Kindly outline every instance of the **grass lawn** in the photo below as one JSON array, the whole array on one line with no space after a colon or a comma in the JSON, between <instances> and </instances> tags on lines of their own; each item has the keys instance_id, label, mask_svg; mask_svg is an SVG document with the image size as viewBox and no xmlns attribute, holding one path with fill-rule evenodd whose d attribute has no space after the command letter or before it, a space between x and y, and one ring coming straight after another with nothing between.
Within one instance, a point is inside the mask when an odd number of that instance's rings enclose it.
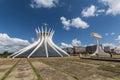
<instances>
[{"instance_id":1,"label":"grass lawn","mask_svg":"<svg viewBox=\"0 0 120 80\"><path fill-rule=\"evenodd\" d=\"M43 58L32 58L28 59L22 58L19 62L15 67L13 67L12 71L6 76L9 76L5 78L8 80L14 78L16 80L34 80L53 80L120 80L120 63L118 62L101 61L93 60L81 59L77 56L72 56L70 57L62 57L64 58L59 57ZM0 59L0 69L1 71L4 67L1 66L13 65L6 71L4 71L4 75L18 60L19 59L12 59L2 58L4 59ZM16 76L20 76L20 74L24 77L18 77ZM30 74L31 76L27 76L25 75ZM5 75L0 76L0 78ZM15 76L13 75L11 74L15 74ZM41 79L39 78L37 77L41 77ZM23 69L20 68L23 67ZM32 76L33 74L35 76Z\"/></svg>"}]
</instances>

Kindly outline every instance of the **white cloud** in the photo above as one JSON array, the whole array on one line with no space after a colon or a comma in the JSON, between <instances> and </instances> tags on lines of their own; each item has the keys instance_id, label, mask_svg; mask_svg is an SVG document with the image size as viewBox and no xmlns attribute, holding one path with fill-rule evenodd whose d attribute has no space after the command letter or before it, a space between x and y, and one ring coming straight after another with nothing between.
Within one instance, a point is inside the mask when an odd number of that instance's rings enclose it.
<instances>
[{"instance_id":1,"label":"white cloud","mask_svg":"<svg viewBox=\"0 0 120 80\"><path fill-rule=\"evenodd\" d=\"M66 20L66 18L64 17L59 18L61 19L62 23L63 24L65 29L68 30L70 29L70 24L71 26L70 20Z\"/></svg>"},{"instance_id":2,"label":"white cloud","mask_svg":"<svg viewBox=\"0 0 120 80\"><path fill-rule=\"evenodd\" d=\"M72 42L72 46L80 46L81 45L81 41L77 39L73 39Z\"/></svg>"},{"instance_id":3,"label":"white cloud","mask_svg":"<svg viewBox=\"0 0 120 80\"><path fill-rule=\"evenodd\" d=\"M60 47L62 48L73 47L71 44L69 44L62 42Z\"/></svg>"},{"instance_id":4,"label":"white cloud","mask_svg":"<svg viewBox=\"0 0 120 80\"><path fill-rule=\"evenodd\" d=\"M97 16L96 11L97 10L95 6L93 5L90 6L90 7L83 9L82 14L83 18L84 17Z\"/></svg>"},{"instance_id":5,"label":"white cloud","mask_svg":"<svg viewBox=\"0 0 120 80\"><path fill-rule=\"evenodd\" d=\"M100 0L100 2L102 2L106 7L107 5L108 9L106 11L107 16L109 14L115 15L120 14L120 0Z\"/></svg>"},{"instance_id":6,"label":"white cloud","mask_svg":"<svg viewBox=\"0 0 120 80\"><path fill-rule=\"evenodd\" d=\"M120 34L117 38L118 39L114 39L118 41L119 41L120 44Z\"/></svg>"},{"instance_id":7,"label":"white cloud","mask_svg":"<svg viewBox=\"0 0 120 80\"><path fill-rule=\"evenodd\" d=\"M111 35L115 35L114 31L113 33L112 31Z\"/></svg>"},{"instance_id":8,"label":"white cloud","mask_svg":"<svg viewBox=\"0 0 120 80\"><path fill-rule=\"evenodd\" d=\"M106 11L103 9L101 9L96 11L99 13L102 13Z\"/></svg>"},{"instance_id":9,"label":"white cloud","mask_svg":"<svg viewBox=\"0 0 120 80\"><path fill-rule=\"evenodd\" d=\"M18 38L12 38L7 35L8 34L2 33L4 34L0 33L0 52L7 51L14 52L30 44L27 40L23 40Z\"/></svg>"},{"instance_id":10,"label":"white cloud","mask_svg":"<svg viewBox=\"0 0 120 80\"><path fill-rule=\"evenodd\" d=\"M80 46L81 45L81 41L77 39L73 39L71 43L69 44L62 42L60 47L63 48L71 47L76 46Z\"/></svg>"},{"instance_id":11,"label":"white cloud","mask_svg":"<svg viewBox=\"0 0 120 80\"><path fill-rule=\"evenodd\" d=\"M78 18L73 18L71 24L73 27L85 29L89 27L89 26L86 22L81 20L81 18L77 17Z\"/></svg>"},{"instance_id":12,"label":"white cloud","mask_svg":"<svg viewBox=\"0 0 120 80\"><path fill-rule=\"evenodd\" d=\"M56 3L57 5L59 1L57 0L31 0L31 2L30 6L33 8L39 8L43 7L44 8L49 8L56 7Z\"/></svg>"},{"instance_id":13,"label":"white cloud","mask_svg":"<svg viewBox=\"0 0 120 80\"><path fill-rule=\"evenodd\" d=\"M74 18L71 20L68 19L68 21L65 17L61 17L60 20L63 22L61 23L65 26L63 28L67 30L68 30L72 27L85 29L89 27L89 25L84 21L80 19L82 18L78 17Z\"/></svg>"},{"instance_id":14,"label":"white cloud","mask_svg":"<svg viewBox=\"0 0 120 80\"><path fill-rule=\"evenodd\" d=\"M116 34L113 32L111 33L105 33L105 36L112 36Z\"/></svg>"}]
</instances>

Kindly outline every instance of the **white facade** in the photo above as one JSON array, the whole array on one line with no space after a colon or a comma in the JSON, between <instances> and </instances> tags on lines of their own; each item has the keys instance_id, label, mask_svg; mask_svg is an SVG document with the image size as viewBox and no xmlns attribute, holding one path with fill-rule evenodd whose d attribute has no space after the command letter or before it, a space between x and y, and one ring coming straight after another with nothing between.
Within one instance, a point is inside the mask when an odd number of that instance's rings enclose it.
<instances>
[{"instance_id":1,"label":"white facade","mask_svg":"<svg viewBox=\"0 0 120 80\"><path fill-rule=\"evenodd\" d=\"M69 56L69 54L60 48L56 45L54 43L52 40L53 34L54 36L54 31L51 29L47 30L47 26L44 30L43 27L40 31L39 27L37 30L36 28L37 40L38 41L36 41L32 44L27 47L25 47L25 48L20 50L17 52L16 52L9 56L10 58L23 57L27 58L34 57L54 57L55 56L60 57Z\"/></svg>"}]
</instances>

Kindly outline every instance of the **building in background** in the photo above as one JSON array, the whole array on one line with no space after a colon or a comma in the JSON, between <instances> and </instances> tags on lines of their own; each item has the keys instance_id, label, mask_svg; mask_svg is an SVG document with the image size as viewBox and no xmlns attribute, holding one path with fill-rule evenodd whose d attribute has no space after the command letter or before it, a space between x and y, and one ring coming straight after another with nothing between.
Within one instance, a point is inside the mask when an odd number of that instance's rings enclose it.
<instances>
[{"instance_id":1,"label":"building in background","mask_svg":"<svg viewBox=\"0 0 120 80\"><path fill-rule=\"evenodd\" d=\"M85 53L86 52L86 48L81 46L75 46L73 47L74 53L78 54L81 53Z\"/></svg>"},{"instance_id":2,"label":"building in background","mask_svg":"<svg viewBox=\"0 0 120 80\"><path fill-rule=\"evenodd\" d=\"M96 45L91 45L93 46L86 46L86 53L92 54L93 53L96 51Z\"/></svg>"},{"instance_id":3,"label":"building in background","mask_svg":"<svg viewBox=\"0 0 120 80\"><path fill-rule=\"evenodd\" d=\"M66 47L68 48L63 48L63 50L67 52L69 54L74 54L74 51L72 47Z\"/></svg>"},{"instance_id":4,"label":"building in background","mask_svg":"<svg viewBox=\"0 0 120 80\"><path fill-rule=\"evenodd\" d=\"M106 46L105 45L104 50L106 53L111 53L111 51L110 46Z\"/></svg>"},{"instance_id":5,"label":"building in background","mask_svg":"<svg viewBox=\"0 0 120 80\"><path fill-rule=\"evenodd\" d=\"M73 48L71 47L64 48L63 50L70 54L77 54L82 53L87 54L87 53L91 54L95 52L96 50L97 45L96 47L96 45L93 45L89 46L85 46L87 47L79 46L74 46ZM107 53L120 53L120 48L112 48L111 50L110 46L107 46L103 47L101 43L100 45L101 49L105 51Z\"/></svg>"}]
</instances>

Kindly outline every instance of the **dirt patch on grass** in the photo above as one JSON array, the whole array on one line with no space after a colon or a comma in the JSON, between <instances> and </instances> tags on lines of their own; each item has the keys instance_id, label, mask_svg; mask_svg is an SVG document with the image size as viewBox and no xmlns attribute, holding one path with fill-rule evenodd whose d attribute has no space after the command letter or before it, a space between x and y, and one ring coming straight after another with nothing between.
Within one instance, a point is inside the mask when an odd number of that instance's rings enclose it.
<instances>
[{"instance_id":1,"label":"dirt patch on grass","mask_svg":"<svg viewBox=\"0 0 120 80\"><path fill-rule=\"evenodd\" d=\"M56 70L52 68L45 64L38 61L33 61L32 63L39 72L43 79L44 80L76 80L70 76L66 74Z\"/></svg>"},{"instance_id":2,"label":"dirt patch on grass","mask_svg":"<svg viewBox=\"0 0 120 80\"><path fill-rule=\"evenodd\" d=\"M17 59L5 58L1 58L0 61L0 66L5 65L9 65L10 63L10 65L15 63L17 61L15 60L19 60Z\"/></svg>"},{"instance_id":3,"label":"dirt patch on grass","mask_svg":"<svg viewBox=\"0 0 120 80\"><path fill-rule=\"evenodd\" d=\"M15 68L10 74L7 78L6 80L37 80L37 78L33 71L29 65L26 59L22 59Z\"/></svg>"},{"instance_id":4,"label":"dirt patch on grass","mask_svg":"<svg viewBox=\"0 0 120 80\"><path fill-rule=\"evenodd\" d=\"M93 74L93 75L88 76L83 79L86 80L112 80L114 79L108 78L107 78L103 76L97 74Z\"/></svg>"},{"instance_id":5,"label":"dirt patch on grass","mask_svg":"<svg viewBox=\"0 0 120 80\"><path fill-rule=\"evenodd\" d=\"M18 61L17 60L11 59L1 58L0 61L0 80L1 78L5 73L6 72L10 69L13 65L14 64Z\"/></svg>"},{"instance_id":6,"label":"dirt patch on grass","mask_svg":"<svg viewBox=\"0 0 120 80\"><path fill-rule=\"evenodd\" d=\"M12 64L10 65L4 65L0 66L0 80L1 78L5 73L6 72L14 65Z\"/></svg>"},{"instance_id":7,"label":"dirt patch on grass","mask_svg":"<svg viewBox=\"0 0 120 80\"><path fill-rule=\"evenodd\" d=\"M93 79L88 79L89 80L96 80L97 78L98 76L99 77L103 80L107 80L107 79L109 80L115 76L116 74L112 72L101 70L100 71L97 67L103 64L107 64L106 62L102 62L100 63L97 61L93 62L95 61L90 61L84 62L86 61L81 62L83 61L79 61L81 60L77 58L70 58L72 59L68 58L60 58L56 59L52 58L53 59L40 59L40 61L44 62L44 63L52 66L61 70L63 70L69 73L73 74L79 78L83 80L87 80L87 78L88 76L88 78L90 77L94 77ZM86 62L91 62L91 63L86 64L88 63ZM96 79L95 76L96 76L97 76ZM118 77L117 75L116 77Z\"/></svg>"},{"instance_id":8,"label":"dirt patch on grass","mask_svg":"<svg viewBox=\"0 0 120 80\"><path fill-rule=\"evenodd\" d=\"M120 80L120 66L118 62L109 62L105 61L89 60L85 60L81 59L77 56L78 57L71 56L73 57L66 57L60 58L62 57L48 58L33 58L29 59L32 63L34 67L38 70L43 79L44 80L75 80L71 74L80 79L81 80L111 80L115 79L116 80ZM19 63L9 75L7 78L7 80L38 80L38 79L27 61L27 59L22 59ZM2 58L4 59L0 59L0 77L15 63L18 59L8 59Z\"/></svg>"}]
</instances>

